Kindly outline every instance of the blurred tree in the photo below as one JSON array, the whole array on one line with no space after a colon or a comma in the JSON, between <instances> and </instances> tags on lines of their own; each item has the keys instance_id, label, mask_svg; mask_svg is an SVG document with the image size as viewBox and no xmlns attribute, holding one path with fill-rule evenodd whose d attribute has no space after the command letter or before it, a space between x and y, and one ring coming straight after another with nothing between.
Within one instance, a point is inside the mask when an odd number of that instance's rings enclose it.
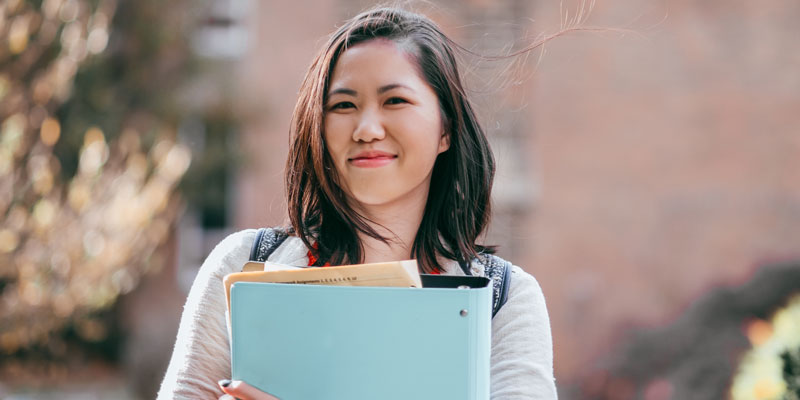
<instances>
[{"instance_id":1,"label":"blurred tree","mask_svg":"<svg viewBox=\"0 0 800 400\"><path fill-rule=\"evenodd\" d=\"M789 299L788 304L778 309L769 320L757 320L747 325L746 332L753 346L742 357L731 387L731 400L747 400L751 399L766 400L796 400L800 398L800 295L796 295Z\"/></svg>"},{"instance_id":2,"label":"blurred tree","mask_svg":"<svg viewBox=\"0 0 800 400\"><path fill-rule=\"evenodd\" d=\"M664 326L633 330L623 342L574 388L564 387L574 398L611 399L715 399L722 398L745 399L782 399L786 386L782 372L781 352L800 346L800 296L796 296L800 279L800 262L761 266L749 281L740 286L713 289L694 302L674 321Z\"/></svg>"},{"instance_id":3,"label":"blurred tree","mask_svg":"<svg viewBox=\"0 0 800 400\"><path fill-rule=\"evenodd\" d=\"M186 1L42 0L5 0L0 3L0 373L19 370L19 361L33 355L43 360L62 359L68 350L67 342L104 344L105 354L113 354L114 321L112 307L119 296L132 290L143 275L165 264L158 247L167 239L182 203L175 189L189 167L191 155L186 147L176 142L176 130L187 112L177 99L178 88L191 76L193 61L186 38L194 20Z\"/></svg>"},{"instance_id":4,"label":"blurred tree","mask_svg":"<svg viewBox=\"0 0 800 400\"><path fill-rule=\"evenodd\" d=\"M786 384L786 391L785 400L800 400L800 346L792 350L788 350L780 354L783 364L783 377Z\"/></svg>"}]
</instances>

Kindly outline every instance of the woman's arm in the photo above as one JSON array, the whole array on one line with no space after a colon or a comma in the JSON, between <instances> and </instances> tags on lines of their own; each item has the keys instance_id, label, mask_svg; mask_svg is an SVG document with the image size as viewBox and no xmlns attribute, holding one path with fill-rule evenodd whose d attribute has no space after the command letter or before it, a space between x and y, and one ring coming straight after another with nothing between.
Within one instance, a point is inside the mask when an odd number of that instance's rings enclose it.
<instances>
[{"instance_id":1,"label":"woman's arm","mask_svg":"<svg viewBox=\"0 0 800 400\"><path fill-rule=\"evenodd\" d=\"M553 347L549 319L542 291L535 278L518 267L513 266L507 302L494 317L492 323L491 373L491 399L556 399L557 395L553 375Z\"/></svg>"},{"instance_id":2,"label":"woman's arm","mask_svg":"<svg viewBox=\"0 0 800 400\"><path fill-rule=\"evenodd\" d=\"M249 256L249 251L255 237L256 230L247 230L232 234L218 244L202 265L188 295L182 316L172 357L158 395L158 399L217 399L224 394L217 382L222 379L230 378L230 351L225 312L227 308L226 298L222 278L228 273L240 271Z\"/></svg>"}]
</instances>

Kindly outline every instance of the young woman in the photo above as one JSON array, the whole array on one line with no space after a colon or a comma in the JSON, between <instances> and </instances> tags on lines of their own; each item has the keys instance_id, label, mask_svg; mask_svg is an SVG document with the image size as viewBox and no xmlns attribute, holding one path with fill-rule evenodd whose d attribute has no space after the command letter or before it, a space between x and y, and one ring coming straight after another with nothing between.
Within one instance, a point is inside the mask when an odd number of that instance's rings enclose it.
<instances>
[{"instance_id":1,"label":"young woman","mask_svg":"<svg viewBox=\"0 0 800 400\"><path fill-rule=\"evenodd\" d=\"M422 273L483 275L488 264L503 260L491 255L492 249L476 243L490 217L490 193L495 165L486 138L465 93L453 53L453 43L426 17L402 10L382 8L360 14L338 29L315 59L303 82L293 118L286 178L290 222L289 237L269 255L269 261L298 266L315 266L417 259ZM247 230L230 235L211 252L194 282L185 307L172 358L158 398L214 398L267 399L271 397L242 382L230 382L230 356L225 314L226 303L222 277L240 270L249 257L257 231ZM552 367L552 344L548 317L542 292L534 277L513 265L507 301L492 320L491 371L491 398L532 398L551 399L556 397Z\"/></svg>"}]
</instances>

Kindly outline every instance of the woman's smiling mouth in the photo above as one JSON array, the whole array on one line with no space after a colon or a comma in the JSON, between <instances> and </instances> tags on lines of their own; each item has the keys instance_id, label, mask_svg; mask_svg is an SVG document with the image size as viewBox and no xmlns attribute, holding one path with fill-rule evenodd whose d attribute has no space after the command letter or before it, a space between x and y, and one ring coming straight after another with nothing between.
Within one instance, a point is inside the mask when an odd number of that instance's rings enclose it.
<instances>
[{"instance_id":1,"label":"woman's smiling mouth","mask_svg":"<svg viewBox=\"0 0 800 400\"><path fill-rule=\"evenodd\" d=\"M348 158L348 162L352 165L357 167L372 168L384 166L390 163L397 158L397 155L380 151L367 151L358 154L352 158Z\"/></svg>"}]
</instances>

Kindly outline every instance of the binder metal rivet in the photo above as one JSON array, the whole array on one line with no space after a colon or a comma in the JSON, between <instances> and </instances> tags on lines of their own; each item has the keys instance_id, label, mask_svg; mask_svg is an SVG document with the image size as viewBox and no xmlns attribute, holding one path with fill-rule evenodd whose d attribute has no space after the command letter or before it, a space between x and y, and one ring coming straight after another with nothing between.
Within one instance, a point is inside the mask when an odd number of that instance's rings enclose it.
<instances>
[{"instance_id":1,"label":"binder metal rivet","mask_svg":"<svg viewBox=\"0 0 800 400\"><path fill-rule=\"evenodd\" d=\"M460 314L463 318L464 317L468 315L468 310L464 309L463 308L460 312Z\"/></svg>"},{"instance_id":2,"label":"binder metal rivet","mask_svg":"<svg viewBox=\"0 0 800 400\"><path fill-rule=\"evenodd\" d=\"M461 289L468 289L471 287L467 285L461 285L456 288Z\"/></svg>"}]
</instances>

